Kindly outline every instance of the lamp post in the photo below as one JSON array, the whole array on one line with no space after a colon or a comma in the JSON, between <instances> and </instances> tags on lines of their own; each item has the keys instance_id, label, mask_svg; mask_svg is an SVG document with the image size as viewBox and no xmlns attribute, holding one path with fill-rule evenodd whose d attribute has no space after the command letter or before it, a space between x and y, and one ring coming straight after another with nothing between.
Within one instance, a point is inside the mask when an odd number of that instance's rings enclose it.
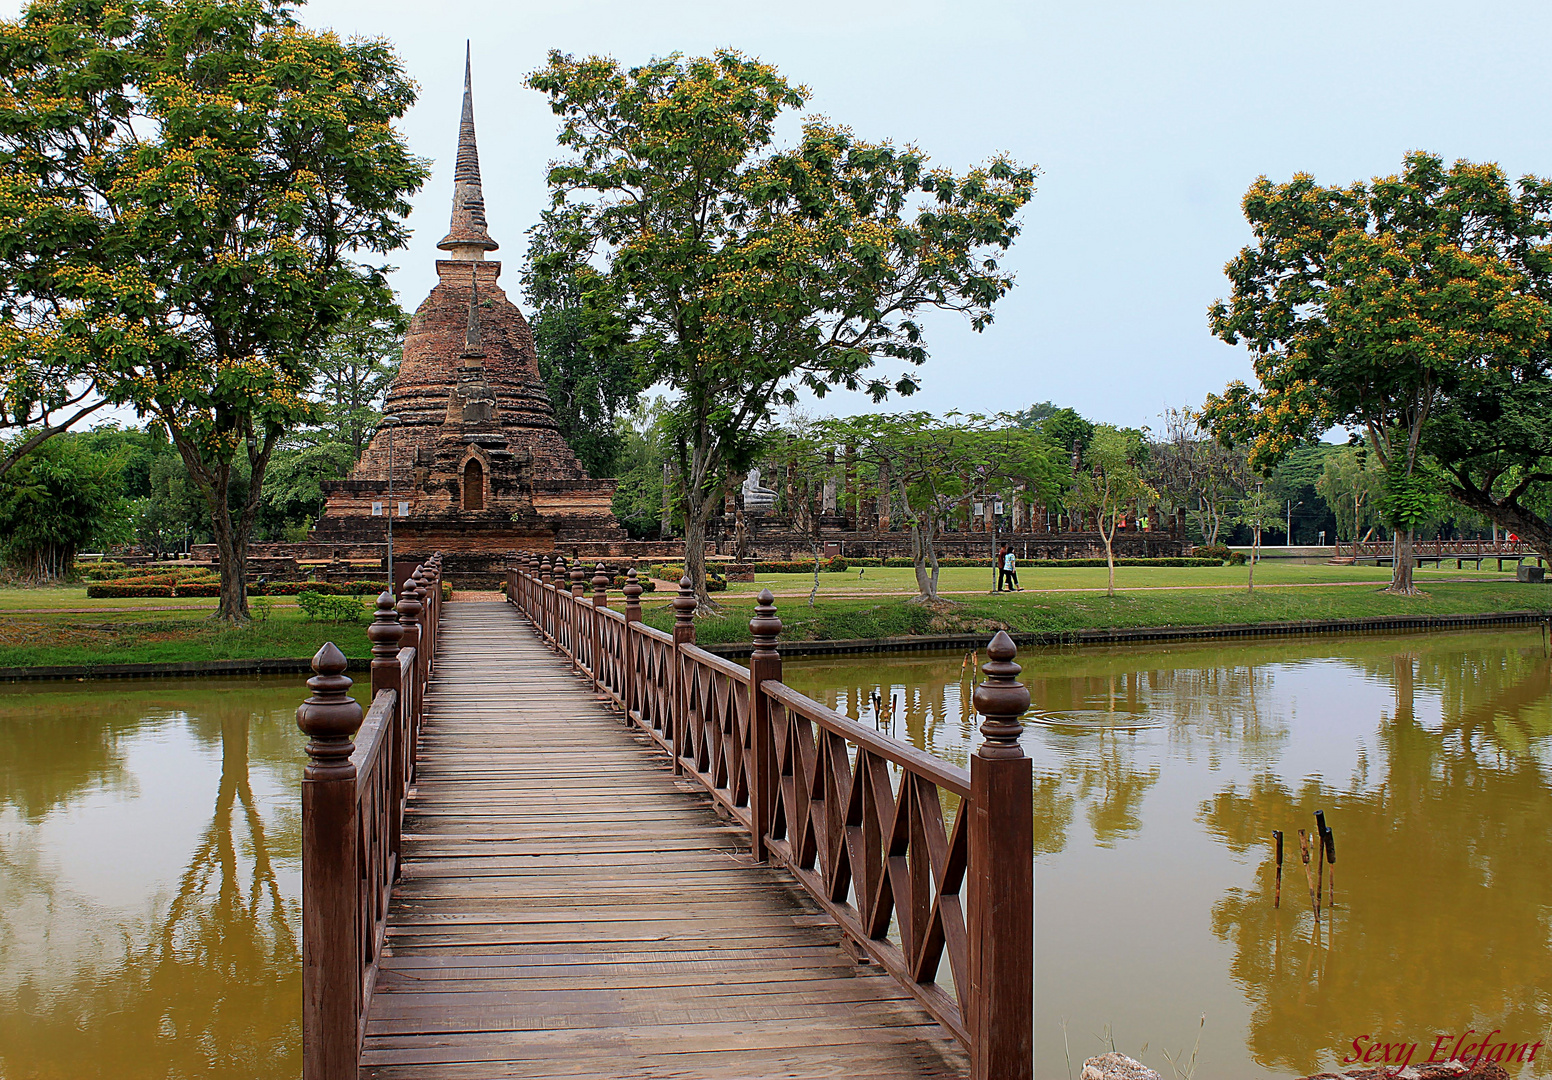
<instances>
[{"instance_id":1,"label":"lamp post","mask_svg":"<svg viewBox=\"0 0 1552 1080\"><path fill-rule=\"evenodd\" d=\"M388 447L389 455L386 510L388 518L387 525L387 582L390 595L397 595L394 574L393 532L392 525L394 508L393 501L394 447L394 429L400 422L398 417L391 415L383 415L381 422L382 426L386 427L388 432Z\"/></svg>"},{"instance_id":2,"label":"lamp post","mask_svg":"<svg viewBox=\"0 0 1552 1080\"><path fill-rule=\"evenodd\" d=\"M1293 538L1291 532L1291 515L1292 509L1302 505L1302 500L1296 503L1290 500L1287 503L1286 537L1285 544L1290 547L1293 546Z\"/></svg>"}]
</instances>

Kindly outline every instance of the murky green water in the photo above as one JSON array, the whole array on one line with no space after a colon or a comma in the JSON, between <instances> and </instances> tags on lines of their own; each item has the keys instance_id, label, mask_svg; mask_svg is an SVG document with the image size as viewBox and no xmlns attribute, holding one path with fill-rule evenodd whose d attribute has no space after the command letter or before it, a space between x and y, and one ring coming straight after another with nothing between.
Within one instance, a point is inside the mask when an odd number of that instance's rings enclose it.
<instances>
[{"instance_id":1,"label":"murky green water","mask_svg":"<svg viewBox=\"0 0 1552 1080\"><path fill-rule=\"evenodd\" d=\"M1198 1080L1307 1076L1380 1043L1416 1044L1412 1063L1426 1059L1444 1035L1446 1051L1490 1036L1491 1044L1552 1042L1552 674L1539 631L1509 633L1308 640L1275 643L1027 652L1019 658L1035 702L1023 742L1036 772L1037 1076L1058 1079L1113 1043L1173 1078L1167 1054L1185 1070L1200 1031ZM923 748L962 764L977 738L960 657L907 655L787 661L786 682L838 709L869 720L872 694L899 701L892 730ZM1316 928L1294 830L1313 827L1314 810L1323 808L1337 840L1337 907ZM1284 830L1289 844L1280 909L1273 909L1272 829ZM1512 1076L1552 1076L1552 1049L1542 1046L1534 1064L1505 1063Z\"/></svg>"},{"instance_id":2,"label":"murky green water","mask_svg":"<svg viewBox=\"0 0 1552 1080\"><path fill-rule=\"evenodd\" d=\"M1036 763L1038 1076L1067 1076L1064 1031L1074 1065L1114 1043L1173 1077L1165 1052L1189 1056L1203 1014L1197 1078L1296 1077L1338 1064L1357 1038L1418 1043L1415 1062L1443 1035L1498 1031L1495 1041L1547 1040L1552 1023L1552 676L1538 633L1514 633L1028 653L1021 657L1036 706L1023 744ZM288 679L0 686L0 1078L293 1078L300 1074L298 930L300 736L293 725L300 681ZM892 727L919 746L961 763L977 737L961 657L910 655L787 662L789 683L865 719L874 690L901 701ZM1314 809L1325 809L1338 841L1338 906L1316 932L1296 853L1285 869L1283 907L1273 910L1270 830L1309 827ZM1518 1076L1552 1076L1544 1047L1534 1066L1510 1066Z\"/></svg>"},{"instance_id":3,"label":"murky green water","mask_svg":"<svg viewBox=\"0 0 1552 1080\"><path fill-rule=\"evenodd\" d=\"M294 725L294 709L306 692L297 678L268 679L0 685L0 1078L35 1078L295 1078L301 1074L299 929L300 835L299 791L304 741Z\"/></svg>"}]
</instances>

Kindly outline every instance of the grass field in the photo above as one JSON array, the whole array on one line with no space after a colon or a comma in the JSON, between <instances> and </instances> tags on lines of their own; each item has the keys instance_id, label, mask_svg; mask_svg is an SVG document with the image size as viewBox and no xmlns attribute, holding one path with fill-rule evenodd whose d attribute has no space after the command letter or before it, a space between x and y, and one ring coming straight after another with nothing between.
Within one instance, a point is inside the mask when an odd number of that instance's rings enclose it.
<instances>
[{"instance_id":1,"label":"grass field","mask_svg":"<svg viewBox=\"0 0 1552 1080\"><path fill-rule=\"evenodd\" d=\"M311 657L326 639L334 641L349 658L369 657L365 626L307 622L295 608L284 609L277 603L267 620L257 620L243 628L228 628L214 622L206 611L118 611L96 615L67 613L9 614L0 619L0 667L184 662Z\"/></svg>"},{"instance_id":2,"label":"grass field","mask_svg":"<svg viewBox=\"0 0 1552 1080\"><path fill-rule=\"evenodd\" d=\"M1117 567L1117 589L1202 588L1244 588L1248 567ZM1345 566L1298 564L1283 560L1265 560L1256 567L1256 585L1321 585L1369 582L1386 583L1392 578L1389 567ZM914 573L910 568L861 568L835 573L820 573L820 595L916 593ZM1043 567L1036 564L1019 567L1018 578L1026 591L1105 589L1105 567ZM778 595L807 595L813 580L813 574L761 574L751 583L731 583L728 595L755 594L767 586ZM991 568L945 568L939 574L940 593L986 593L993 587ZM1456 570L1451 563L1446 569L1420 568L1415 571L1419 584L1440 580L1514 581L1512 568L1500 573L1490 567L1480 571L1469 568Z\"/></svg>"},{"instance_id":3,"label":"grass field","mask_svg":"<svg viewBox=\"0 0 1552 1080\"><path fill-rule=\"evenodd\" d=\"M1410 598L1388 595L1380 582L1265 588L1248 594L1244 589L1163 588L1141 589L1108 597L1102 592L1033 592L952 596L956 604L945 613L935 614L901 596L823 597L809 609L804 595L777 599L784 640L833 640L938 633L990 633L1002 628L1025 632L1064 631L1101 627L1188 626L1424 614L1455 614L1552 609L1552 587L1497 580L1419 581L1428 595ZM754 603L747 594L718 594L727 615L697 620L697 637L702 643L747 642ZM673 612L660 602L644 608L644 620L664 630L673 624Z\"/></svg>"},{"instance_id":4,"label":"grass field","mask_svg":"<svg viewBox=\"0 0 1552 1080\"><path fill-rule=\"evenodd\" d=\"M1031 632L1115 626L1200 625L1411 614L1472 613L1552 608L1552 587L1517 584L1510 572L1420 568L1416 577L1427 596L1401 599L1381 592L1390 575L1386 568L1297 564L1269 560L1258 566L1256 592L1245 592L1246 568L1118 568L1118 596L1104 596L1105 568L1020 568L1024 593L989 594L990 569L949 567L942 572L941 591L954 605L937 615L907 601L915 592L912 570L896 568L821 574L817 607L806 606L812 574L767 574L717 595L729 614L697 621L698 637L705 643L747 641L754 594L768 586L777 595L786 640L829 640L934 633L990 633L1001 627ZM239 629L223 628L211 620L215 598L146 598L87 600L84 585L44 588L0 588L0 667L310 657L324 640L333 640L352 658L370 653L363 627L305 622L291 598L274 598L268 618ZM644 597L644 618L661 629L671 625L670 593L661 589Z\"/></svg>"}]
</instances>

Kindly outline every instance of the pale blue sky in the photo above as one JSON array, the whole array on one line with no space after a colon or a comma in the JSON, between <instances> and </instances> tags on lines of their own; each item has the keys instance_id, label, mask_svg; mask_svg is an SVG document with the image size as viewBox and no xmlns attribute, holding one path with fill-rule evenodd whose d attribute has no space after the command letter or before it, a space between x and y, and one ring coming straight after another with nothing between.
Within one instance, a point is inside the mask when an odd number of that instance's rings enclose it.
<instances>
[{"instance_id":1,"label":"pale blue sky","mask_svg":"<svg viewBox=\"0 0 1552 1080\"><path fill-rule=\"evenodd\" d=\"M1010 259L1019 281L986 334L975 335L957 317L934 320L917 408L997 410L1051 398L1101 420L1150 424L1165 405L1193 404L1250 369L1244 354L1209 337L1204 309L1226 290L1221 267L1248 239L1238 200L1258 174L1281 180L1302 169L1331 184L1395 171L1409 149L1501 162L1511 173L1552 173L1547 114L1552 4L1322 2L1042 3L804 0L758 5L729 2L411 3L404 0L318 0L300 11L303 21L347 34L383 35L395 42L423 94L404 127L415 151L436 161L433 177L416 201L413 245L395 258L402 301L413 309L433 283L434 244L446 230L465 37L472 37L476 104L488 215L515 299L524 232L545 205L544 168L555 152L553 119L544 100L521 84L550 48L635 62L676 50L698 54L726 44L763 58L814 91L810 109L852 126L862 138L915 142L942 164L961 170L999 149L1040 166L1043 176ZM866 402L832 398L823 411L860 411Z\"/></svg>"}]
</instances>

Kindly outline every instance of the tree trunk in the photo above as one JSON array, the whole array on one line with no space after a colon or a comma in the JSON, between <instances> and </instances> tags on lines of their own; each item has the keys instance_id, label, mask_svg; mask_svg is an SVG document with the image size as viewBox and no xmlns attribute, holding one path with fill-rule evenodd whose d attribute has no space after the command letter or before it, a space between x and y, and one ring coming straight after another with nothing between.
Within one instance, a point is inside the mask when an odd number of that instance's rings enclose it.
<instances>
[{"instance_id":1,"label":"tree trunk","mask_svg":"<svg viewBox=\"0 0 1552 1080\"><path fill-rule=\"evenodd\" d=\"M817 537L811 533L809 539L809 545L815 561L812 587L807 605L813 609L820 584L820 549Z\"/></svg>"},{"instance_id":2,"label":"tree trunk","mask_svg":"<svg viewBox=\"0 0 1552 1080\"><path fill-rule=\"evenodd\" d=\"M1249 571L1247 581L1247 592L1253 592L1254 584L1253 585L1255 567L1258 560L1261 536L1261 530L1257 527L1253 532L1253 540L1252 551L1249 563Z\"/></svg>"},{"instance_id":3,"label":"tree trunk","mask_svg":"<svg viewBox=\"0 0 1552 1080\"><path fill-rule=\"evenodd\" d=\"M938 599L936 590L937 576L937 564L932 552L932 542L926 528L918 521L913 521L910 527L912 550L913 566L919 594L925 601L934 602ZM930 573L927 565L930 557L932 564Z\"/></svg>"},{"instance_id":4,"label":"tree trunk","mask_svg":"<svg viewBox=\"0 0 1552 1080\"><path fill-rule=\"evenodd\" d=\"M239 623L248 621L249 615L245 585L246 560L248 537L244 531L234 527L230 512L225 505L227 494L224 488L215 494L222 503L213 510L213 533L218 552L220 572L220 597L216 617L220 620Z\"/></svg>"},{"instance_id":5,"label":"tree trunk","mask_svg":"<svg viewBox=\"0 0 1552 1080\"><path fill-rule=\"evenodd\" d=\"M1414 581L1414 571L1413 549L1415 534L1414 530L1398 528L1393 531L1394 541L1394 560L1392 581L1387 591L1399 595L1416 595L1417 591Z\"/></svg>"},{"instance_id":6,"label":"tree trunk","mask_svg":"<svg viewBox=\"0 0 1552 1080\"><path fill-rule=\"evenodd\" d=\"M1102 517L1096 521L1105 546L1107 565L1107 596L1113 597L1115 593L1114 578L1113 538L1116 526L1114 517L1112 517L1110 529L1105 531Z\"/></svg>"}]
</instances>

